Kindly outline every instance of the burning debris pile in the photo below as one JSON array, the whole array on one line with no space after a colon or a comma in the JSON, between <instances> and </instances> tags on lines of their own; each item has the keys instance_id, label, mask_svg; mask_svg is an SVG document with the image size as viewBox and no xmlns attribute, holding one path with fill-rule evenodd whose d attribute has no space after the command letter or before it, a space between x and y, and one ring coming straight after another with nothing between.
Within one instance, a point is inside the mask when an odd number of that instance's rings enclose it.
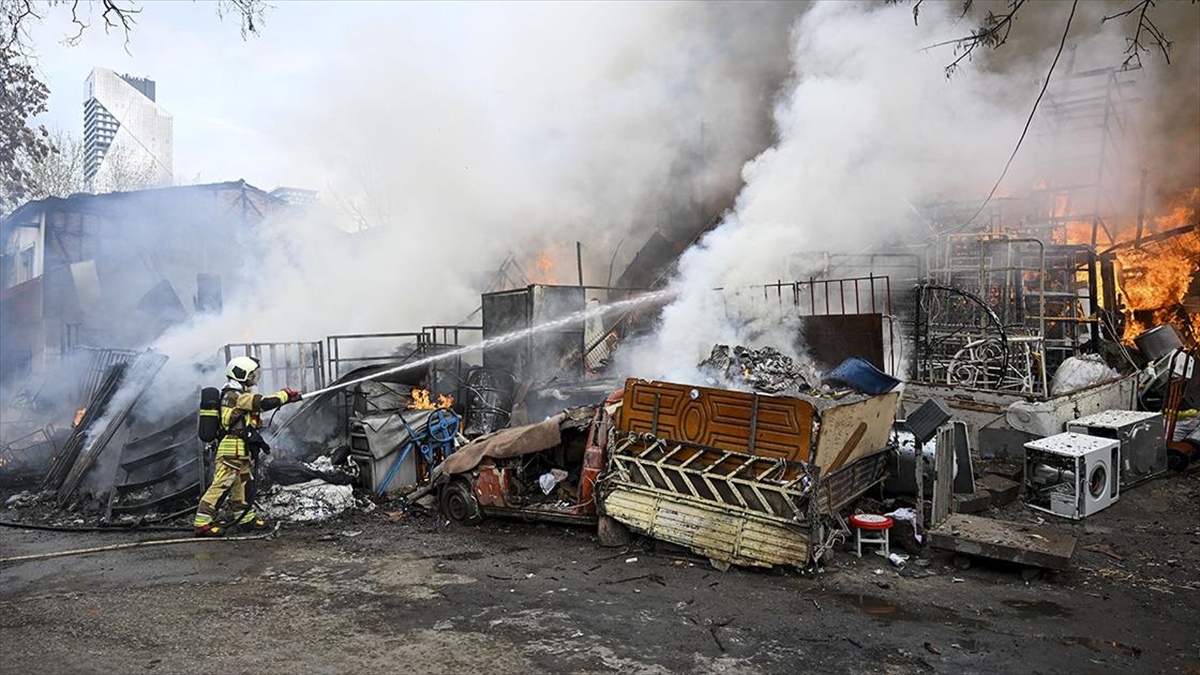
<instances>
[{"instance_id":1,"label":"burning debris pile","mask_svg":"<svg viewBox=\"0 0 1200 675\"><path fill-rule=\"evenodd\" d=\"M433 399L429 391L424 389L412 389L410 395L412 402L408 405L408 409L424 410L447 409L451 408L454 403L453 397L442 394L437 395L436 400Z\"/></svg>"},{"instance_id":2,"label":"burning debris pile","mask_svg":"<svg viewBox=\"0 0 1200 675\"><path fill-rule=\"evenodd\" d=\"M817 388L812 383L819 383L820 379L815 369L811 365L800 363L772 347L753 348L715 344L709 356L698 365L699 369L710 378L710 383L717 384L733 389L745 389L772 394L790 394L816 392Z\"/></svg>"},{"instance_id":3,"label":"burning debris pile","mask_svg":"<svg viewBox=\"0 0 1200 675\"><path fill-rule=\"evenodd\" d=\"M889 392L899 384L898 380L881 371L867 360L859 357L850 357L828 372L821 372L811 361L792 358L769 346L756 349L745 347L716 344L709 356L698 364L698 371L706 377L707 383L734 390L804 398L814 400L821 398L840 399L853 392L874 396Z\"/></svg>"}]
</instances>

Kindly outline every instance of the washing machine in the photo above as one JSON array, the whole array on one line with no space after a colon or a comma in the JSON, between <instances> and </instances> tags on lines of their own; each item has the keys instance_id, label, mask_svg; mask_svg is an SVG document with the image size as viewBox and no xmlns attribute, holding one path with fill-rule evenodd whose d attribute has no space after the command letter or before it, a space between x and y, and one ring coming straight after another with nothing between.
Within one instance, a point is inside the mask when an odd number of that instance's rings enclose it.
<instances>
[{"instance_id":1,"label":"washing machine","mask_svg":"<svg viewBox=\"0 0 1200 675\"><path fill-rule=\"evenodd\" d=\"M1167 471L1167 449L1165 441L1165 425L1162 413L1143 412L1124 410L1109 410L1068 422L1066 430L1090 436L1117 439L1121 446L1121 488L1127 488Z\"/></svg>"},{"instance_id":2,"label":"washing machine","mask_svg":"<svg viewBox=\"0 0 1200 675\"><path fill-rule=\"evenodd\" d=\"M1120 440L1067 432L1025 443L1024 472L1024 490L1027 505L1032 508L1066 518L1081 519L1110 506L1120 498L1121 447Z\"/></svg>"}]
</instances>

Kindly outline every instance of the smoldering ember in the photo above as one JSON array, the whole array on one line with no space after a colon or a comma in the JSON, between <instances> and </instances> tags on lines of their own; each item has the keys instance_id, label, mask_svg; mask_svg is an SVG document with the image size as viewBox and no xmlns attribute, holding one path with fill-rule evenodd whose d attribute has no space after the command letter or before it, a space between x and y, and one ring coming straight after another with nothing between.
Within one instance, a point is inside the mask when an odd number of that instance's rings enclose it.
<instances>
[{"instance_id":1,"label":"smoldering ember","mask_svg":"<svg viewBox=\"0 0 1200 675\"><path fill-rule=\"evenodd\" d=\"M0 1L0 134L0 673L414 672L419 673L1198 673L1200 652L1200 4L1154 0L909 0L782 3L160 3Z\"/></svg>"}]
</instances>

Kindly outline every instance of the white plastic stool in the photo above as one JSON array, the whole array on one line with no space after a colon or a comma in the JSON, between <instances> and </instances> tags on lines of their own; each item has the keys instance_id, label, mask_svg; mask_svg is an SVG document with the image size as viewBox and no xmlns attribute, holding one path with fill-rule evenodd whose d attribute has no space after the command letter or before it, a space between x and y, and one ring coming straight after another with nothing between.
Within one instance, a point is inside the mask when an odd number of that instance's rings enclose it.
<instances>
[{"instance_id":1,"label":"white plastic stool","mask_svg":"<svg viewBox=\"0 0 1200 675\"><path fill-rule=\"evenodd\" d=\"M862 544L881 544L884 557L890 556L889 532L894 523L891 517L874 514L854 514L849 519L850 524L856 528L856 547L858 557L862 558ZM863 532L877 532L878 536L870 536L864 537Z\"/></svg>"}]
</instances>

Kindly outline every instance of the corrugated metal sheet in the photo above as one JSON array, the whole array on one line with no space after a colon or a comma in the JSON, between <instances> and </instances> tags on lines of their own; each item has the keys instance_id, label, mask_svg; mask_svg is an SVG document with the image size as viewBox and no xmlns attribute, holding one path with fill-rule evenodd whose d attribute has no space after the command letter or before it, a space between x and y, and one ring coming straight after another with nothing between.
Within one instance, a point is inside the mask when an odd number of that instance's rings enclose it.
<instances>
[{"instance_id":1,"label":"corrugated metal sheet","mask_svg":"<svg viewBox=\"0 0 1200 675\"><path fill-rule=\"evenodd\" d=\"M641 435L630 435L617 444L610 457L612 470L603 504L605 514L650 537L690 547L693 551L716 560L748 566L807 565L814 507L810 498L816 480L811 468L800 463L714 449Z\"/></svg>"}]
</instances>

